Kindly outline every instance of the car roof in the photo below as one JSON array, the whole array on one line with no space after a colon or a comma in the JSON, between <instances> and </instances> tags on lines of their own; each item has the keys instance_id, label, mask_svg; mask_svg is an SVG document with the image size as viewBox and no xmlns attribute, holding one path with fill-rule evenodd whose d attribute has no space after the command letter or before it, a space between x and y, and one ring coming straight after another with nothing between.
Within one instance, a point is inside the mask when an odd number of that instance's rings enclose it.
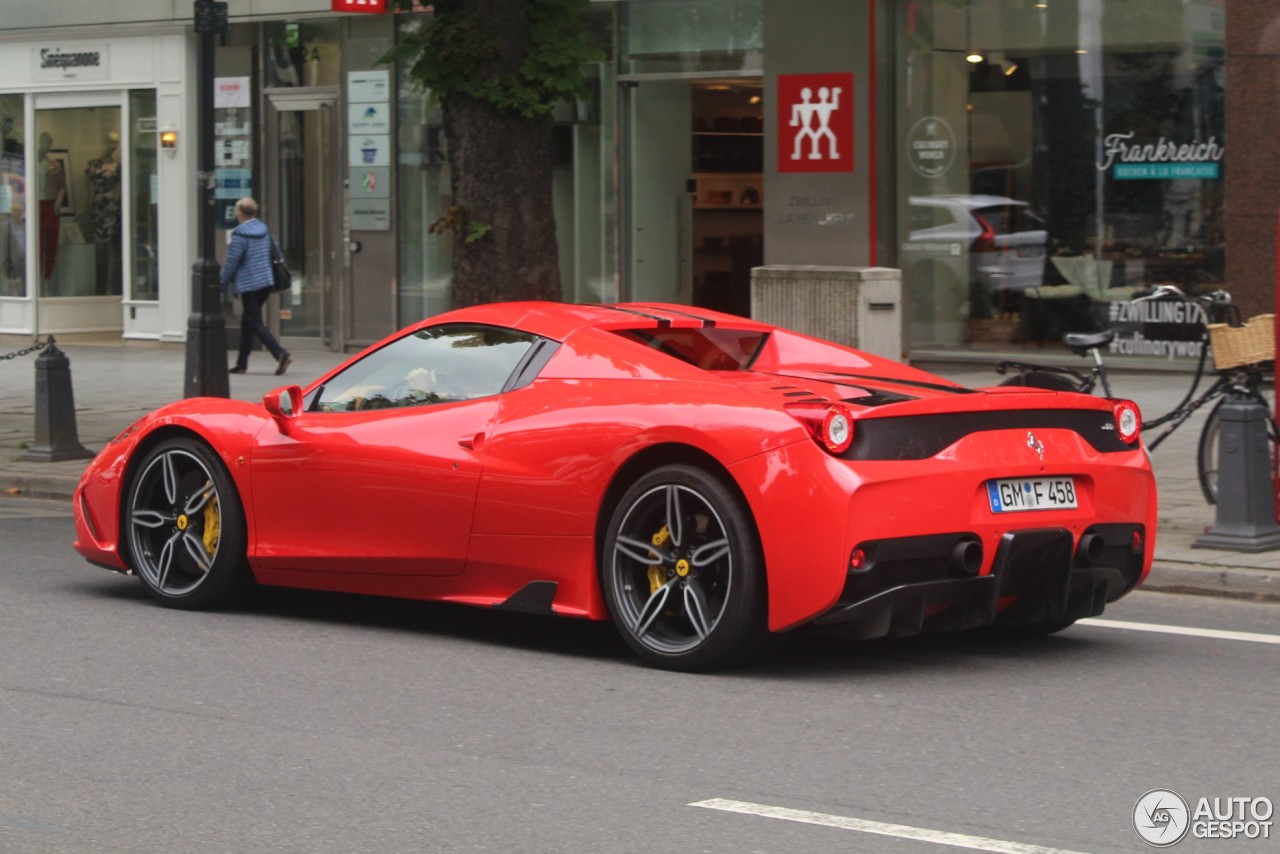
<instances>
[{"instance_id":1,"label":"car roof","mask_svg":"<svg viewBox=\"0 0 1280 854\"><path fill-rule=\"evenodd\" d=\"M425 320L421 325L437 325L443 323L482 323L516 328L561 342L574 331L585 328L617 329L684 328L719 327L748 330L771 331L773 326L737 316L691 306L644 302L605 304L579 304L535 301L484 304L457 309Z\"/></svg>"},{"instance_id":2,"label":"car roof","mask_svg":"<svg viewBox=\"0 0 1280 854\"><path fill-rule=\"evenodd\" d=\"M958 206L972 209L1003 205L1028 206L1026 202L1006 197L981 194L940 194L927 196L910 196L910 203L916 205L947 206Z\"/></svg>"}]
</instances>

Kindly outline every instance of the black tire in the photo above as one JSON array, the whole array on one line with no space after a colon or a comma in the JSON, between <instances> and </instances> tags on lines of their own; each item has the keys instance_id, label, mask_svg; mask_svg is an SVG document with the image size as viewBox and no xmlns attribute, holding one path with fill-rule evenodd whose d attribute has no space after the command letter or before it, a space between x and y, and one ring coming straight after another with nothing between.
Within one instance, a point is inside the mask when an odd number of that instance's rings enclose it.
<instances>
[{"instance_id":1,"label":"black tire","mask_svg":"<svg viewBox=\"0 0 1280 854\"><path fill-rule=\"evenodd\" d=\"M613 512L602 546L600 561L604 596L614 623L627 644L648 663L670 670L701 671L740 663L766 648L768 638L764 562L755 525L741 498L720 480L703 470L689 465L668 465L643 475L624 493Z\"/></svg>"},{"instance_id":2,"label":"black tire","mask_svg":"<svg viewBox=\"0 0 1280 854\"><path fill-rule=\"evenodd\" d=\"M216 455L204 444L191 438L172 438L159 444L147 453L131 478L123 522L130 564L149 594L163 605L186 609L206 609L229 605L252 583L246 557L246 529L242 504L226 469Z\"/></svg>"},{"instance_id":3,"label":"black tire","mask_svg":"<svg viewBox=\"0 0 1280 854\"><path fill-rule=\"evenodd\" d=\"M1030 387L1058 391L1079 391L1078 385L1068 377L1056 373L1043 371L1026 371L1009 377L999 384L1003 386L1015 386Z\"/></svg>"},{"instance_id":4,"label":"black tire","mask_svg":"<svg viewBox=\"0 0 1280 854\"><path fill-rule=\"evenodd\" d=\"M1224 397L1214 405L1207 416L1199 438L1197 457L1197 473L1202 492L1209 505L1215 505L1217 492L1218 458L1220 425L1219 410L1226 401Z\"/></svg>"}]
</instances>

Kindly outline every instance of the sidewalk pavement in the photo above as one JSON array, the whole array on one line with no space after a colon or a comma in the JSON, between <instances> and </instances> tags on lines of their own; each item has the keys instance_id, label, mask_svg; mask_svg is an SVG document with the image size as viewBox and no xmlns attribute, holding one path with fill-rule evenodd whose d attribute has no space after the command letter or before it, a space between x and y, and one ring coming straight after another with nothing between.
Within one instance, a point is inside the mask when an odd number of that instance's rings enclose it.
<instances>
[{"instance_id":1,"label":"sidewalk pavement","mask_svg":"<svg viewBox=\"0 0 1280 854\"><path fill-rule=\"evenodd\" d=\"M1203 502L1194 465L1204 411L1195 415L1152 454L1160 498L1155 567L1143 589L1280 600L1280 550L1254 554L1212 549L1192 549L1192 541L1215 522L1214 508ZM79 441L94 453L138 417L184 394L185 345L115 340L106 342L57 345L69 357ZM53 462L24 461L18 458L34 439L36 354L0 362L0 490L16 495L69 499L88 460ZM293 382L305 384L345 359L342 353L295 351L287 377L274 376L275 363L266 352L254 352L246 374L229 376L231 397L256 402L269 390ZM1191 374L1179 372L1124 372L1111 372L1115 394L1133 399L1149 417L1172 409L1186 394ZM930 363L919 366L971 387L996 384L1000 377L983 365ZM24 348L27 344L19 342L0 347L6 354Z\"/></svg>"}]
</instances>

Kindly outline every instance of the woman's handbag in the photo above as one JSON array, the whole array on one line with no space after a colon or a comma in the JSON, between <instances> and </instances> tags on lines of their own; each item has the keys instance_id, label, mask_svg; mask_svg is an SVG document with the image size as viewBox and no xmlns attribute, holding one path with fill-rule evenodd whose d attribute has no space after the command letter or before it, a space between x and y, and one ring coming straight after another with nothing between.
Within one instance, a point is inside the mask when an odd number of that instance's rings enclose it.
<instances>
[{"instance_id":1,"label":"woman's handbag","mask_svg":"<svg viewBox=\"0 0 1280 854\"><path fill-rule=\"evenodd\" d=\"M273 289L277 291L284 291L291 289L292 278L291 273L285 263L278 243L272 237L271 242L271 260L273 280Z\"/></svg>"}]
</instances>

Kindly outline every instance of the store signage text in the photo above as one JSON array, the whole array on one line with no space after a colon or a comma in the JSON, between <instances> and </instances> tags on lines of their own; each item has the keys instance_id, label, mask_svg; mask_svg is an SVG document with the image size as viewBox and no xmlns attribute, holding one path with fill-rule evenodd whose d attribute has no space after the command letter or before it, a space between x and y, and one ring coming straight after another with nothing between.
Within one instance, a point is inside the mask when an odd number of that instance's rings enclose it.
<instances>
[{"instance_id":1,"label":"store signage text","mask_svg":"<svg viewBox=\"0 0 1280 854\"><path fill-rule=\"evenodd\" d=\"M922 177L934 179L944 176L949 170L955 158L957 146L954 133L948 123L939 116L927 116L917 121L913 126L908 137L908 157L912 169Z\"/></svg>"},{"instance_id":2,"label":"store signage text","mask_svg":"<svg viewBox=\"0 0 1280 854\"><path fill-rule=\"evenodd\" d=\"M1116 334L1109 346L1109 352L1114 355L1137 356L1165 358L1171 361L1180 358L1199 358L1203 346L1202 337L1206 315L1198 305L1176 300L1155 300L1138 303L1117 301L1108 303L1108 325Z\"/></svg>"},{"instance_id":3,"label":"store signage text","mask_svg":"<svg viewBox=\"0 0 1280 854\"><path fill-rule=\"evenodd\" d=\"M366 13L381 14L386 12L386 0L331 0L331 11L336 12Z\"/></svg>"},{"instance_id":4,"label":"store signage text","mask_svg":"<svg viewBox=\"0 0 1280 854\"><path fill-rule=\"evenodd\" d=\"M779 75L777 80L778 120L778 171L782 173L829 173L854 171L853 73L848 73Z\"/></svg>"},{"instance_id":5,"label":"store signage text","mask_svg":"<svg viewBox=\"0 0 1280 854\"><path fill-rule=\"evenodd\" d=\"M1131 142L1137 134L1130 132L1110 134L1104 140L1104 160L1095 164L1099 171L1110 171L1116 180L1193 178L1200 179L1216 179L1220 177L1220 162L1225 154L1225 145L1219 143L1214 135L1204 142L1179 143L1162 137L1155 141L1138 144Z\"/></svg>"},{"instance_id":6,"label":"store signage text","mask_svg":"<svg viewBox=\"0 0 1280 854\"><path fill-rule=\"evenodd\" d=\"M214 108L248 108L251 104L251 94L250 77L223 77L215 78L214 101Z\"/></svg>"},{"instance_id":7,"label":"store signage text","mask_svg":"<svg viewBox=\"0 0 1280 854\"><path fill-rule=\"evenodd\" d=\"M38 80L104 79L108 77L108 53L105 44L69 49L61 47L45 47L33 49L33 77Z\"/></svg>"}]
</instances>

